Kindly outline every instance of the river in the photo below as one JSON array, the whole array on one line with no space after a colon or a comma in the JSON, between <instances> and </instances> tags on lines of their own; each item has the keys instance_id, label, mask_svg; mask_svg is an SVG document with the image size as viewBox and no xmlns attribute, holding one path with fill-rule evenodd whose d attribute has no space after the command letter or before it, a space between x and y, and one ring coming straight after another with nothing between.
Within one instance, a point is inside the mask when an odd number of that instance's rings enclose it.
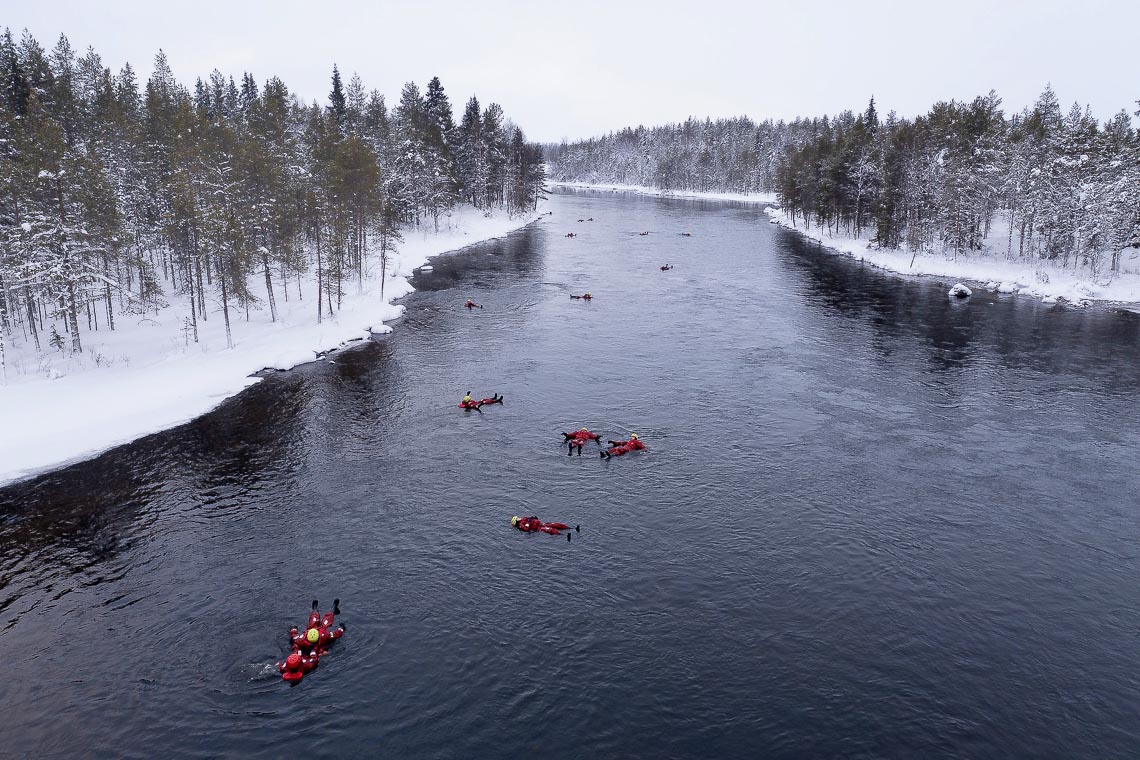
<instances>
[{"instance_id":1,"label":"river","mask_svg":"<svg viewBox=\"0 0 1140 760\"><path fill-rule=\"evenodd\" d=\"M68 757L658 757L1134 757L1140 742L1138 451L1140 447L1140 317L1110 308L1068 309L986 292L952 303L944 280L904 280L824 252L739 204L564 191L551 198L553 215L515 234L436 261L390 336L263 381L199 420L0 492L1 754ZM271 666L286 653L285 629L339 596L347 632L318 670L290 689ZM595 444L568 458L558 433L585 425L615 439L636 430L650 451L602 462ZM512 530L512 514L582 525L572 539ZM476 415L455 408L467 389L479 396L502 392L507 402Z\"/></svg>"}]
</instances>

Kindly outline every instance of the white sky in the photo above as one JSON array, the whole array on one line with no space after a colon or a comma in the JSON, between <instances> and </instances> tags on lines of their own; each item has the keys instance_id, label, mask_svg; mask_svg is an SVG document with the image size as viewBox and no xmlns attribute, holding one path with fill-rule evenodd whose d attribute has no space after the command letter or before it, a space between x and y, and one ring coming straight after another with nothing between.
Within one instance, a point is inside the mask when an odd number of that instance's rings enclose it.
<instances>
[{"instance_id":1,"label":"white sky","mask_svg":"<svg viewBox=\"0 0 1140 760\"><path fill-rule=\"evenodd\" d=\"M969 99L995 88L1010 112L1032 103L1048 81L1065 104L1087 103L1102 121L1140 100L1139 0L955 0L939 3L885 0L650 0L634 2L583 0L570 2L463 0L390 1L204 0L177 2L126 0L0 0L0 22L17 34L26 26L49 51L62 31L79 52L91 44L115 72L128 59L145 81L158 47L166 51L178 78L189 85L215 67L236 78L247 69L261 82L275 73L303 98L325 100L334 61L347 78L354 70L394 102L404 81L440 77L458 115L469 95L476 92L483 104L497 100L533 141L585 137L630 125L678 121L692 115L790 118L863 108L873 93L882 114L893 108L905 116L923 112L936 100Z\"/></svg>"}]
</instances>

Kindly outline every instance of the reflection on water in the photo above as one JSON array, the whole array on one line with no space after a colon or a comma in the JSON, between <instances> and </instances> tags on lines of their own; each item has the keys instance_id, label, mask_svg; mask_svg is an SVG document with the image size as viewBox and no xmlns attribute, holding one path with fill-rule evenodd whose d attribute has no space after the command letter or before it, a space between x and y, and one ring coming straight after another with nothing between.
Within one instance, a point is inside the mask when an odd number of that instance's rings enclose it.
<instances>
[{"instance_id":1,"label":"reflection on water","mask_svg":"<svg viewBox=\"0 0 1140 760\"><path fill-rule=\"evenodd\" d=\"M1131 757L1138 742L1136 637L1139 529L1131 506L1136 488L1138 317L1104 308L1073 310L979 292L966 303L951 302L938 279L898 280L771 226L754 206L569 192L553 199L554 215L520 233L432 262L393 334L264 381L197 421L0 492L0 640L10 645L0 695L7 751L38 756L359 756L385 752L395 757L804 757ZM348 637L298 689L284 688L271 668L312 598L342 598ZM639 432L651 451L602 463L593 449L568 458L557 433L587 424L607 437ZM510 530L512 513L582 524L572 542ZM508 400L478 416L454 408L467 389ZM588 289L592 303L567 298Z\"/></svg>"}]
</instances>

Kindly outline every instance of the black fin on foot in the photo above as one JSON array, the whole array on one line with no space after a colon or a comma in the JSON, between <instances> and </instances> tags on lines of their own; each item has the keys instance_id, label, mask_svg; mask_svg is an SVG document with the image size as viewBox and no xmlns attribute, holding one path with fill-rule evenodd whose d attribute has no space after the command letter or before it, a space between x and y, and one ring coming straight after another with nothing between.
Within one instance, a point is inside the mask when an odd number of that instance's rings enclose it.
<instances>
[{"instance_id":1,"label":"black fin on foot","mask_svg":"<svg viewBox=\"0 0 1140 760\"><path fill-rule=\"evenodd\" d=\"M575 527L575 531L579 533L580 533L580 525L576 525Z\"/></svg>"},{"instance_id":2,"label":"black fin on foot","mask_svg":"<svg viewBox=\"0 0 1140 760\"><path fill-rule=\"evenodd\" d=\"M318 608L318 601L319 600L315 599L312 602L312 610L317 612Z\"/></svg>"},{"instance_id":3,"label":"black fin on foot","mask_svg":"<svg viewBox=\"0 0 1140 760\"><path fill-rule=\"evenodd\" d=\"M335 615L339 615L340 613L339 605L340 601L338 597L337 599L334 599L334 607L333 611Z\"/></svg>"}]
</instances>

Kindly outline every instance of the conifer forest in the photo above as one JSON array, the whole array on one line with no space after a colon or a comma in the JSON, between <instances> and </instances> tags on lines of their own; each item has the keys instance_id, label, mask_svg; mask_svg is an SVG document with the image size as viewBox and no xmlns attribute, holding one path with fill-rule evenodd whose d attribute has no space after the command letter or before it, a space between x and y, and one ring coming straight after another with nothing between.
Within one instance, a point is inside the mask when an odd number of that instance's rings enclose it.
<instances>
[{"instance_id":1,"label":"conifer forest","mask_svg":"<svg viewBox=\"0 0 1140 760\"><path fill-rule=\"evenodd\" d=\"M292 298L308 301L315 321L336 313L347 285L374 271L383 279L389 257L407 230L439 225L459 205L520 215L535 208L544 184L542 153L496 104L469 97L457 121L442 83L434 77L423 88L409 81L391 108L383 95L333 66L327 103L302 102L280 78L213 71L186 87L160 50L150 79L141 83L129 63L113 73L94 49L77 52L63 35L49 51L26 31L18 38L6 29L0 43L0 345L17 341L40 348L82 352L85 332L114 329L121 316L159 312L177 295L187 304L186 339L196 341L201 320L222 318L229 342L229 324L259 308L275 319L278 302Z\"/></svg>"},{"instance_id":2,"label":"conifer forest","mask_svg":"<svg viewBox=\"0 0 1140 760\"><path fill-rule=\"evenodd\" d=\"M914 119L879 114L873 98L863 113L842 112L833 117L755 122L746 117L624 129L599 138L547 146L554 180L649 186L665 190L774 193L791 218L822 226L836 235L869 236L881 247L957 254L977 252L1019 261L1045 260L1062 267L1085 268L1094 276L1110 276L1118 270L1123 249L1140 247L1140 139L1125 108L1104 123L1077 103L1066 110L1048 86L1032 107L1006 116L995 92L967 102L941 102ZM1004 233L998 241L990 236L998 224Z\"/></svg>"}]
</instances>

